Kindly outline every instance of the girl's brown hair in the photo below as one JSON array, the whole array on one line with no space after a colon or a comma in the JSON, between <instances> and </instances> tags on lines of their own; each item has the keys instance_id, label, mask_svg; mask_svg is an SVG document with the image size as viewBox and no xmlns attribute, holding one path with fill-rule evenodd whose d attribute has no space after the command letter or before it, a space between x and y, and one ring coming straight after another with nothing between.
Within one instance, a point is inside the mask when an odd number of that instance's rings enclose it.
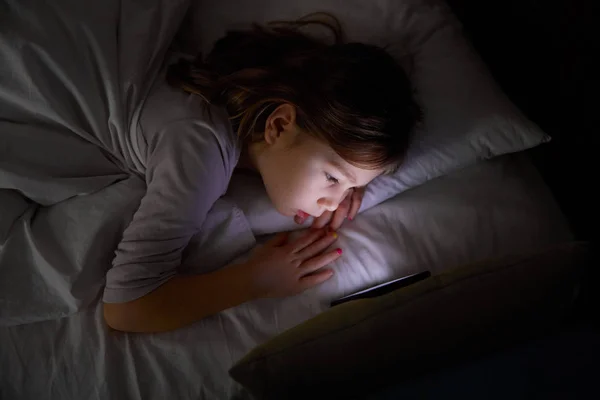
<instances>
[{"instance_id":1,"label":"girl's brown hair","mask_svg":"<svg viewBox=\"0 0 600 400\"><path fill-rule=\"evenodd\" d=\"M379 47L357 43L343 43L341 29L336 19L328 15L331 21L322 20L323 14L313 14L297 21L270 23L266 26L253 25L253 29L245 31L231 31L218 41L206 59L200 56L193 62L182 60L170 67L167 77L169 84L204 97L209 103L226 107L240 140L263 141L264 125L272 110L282 103L290 103L297 108L297 125L308 134L326 143L347 162L362 169L384 169L384 173L391 173L397 169L404 157L412 130L420 115L419 108L413 99L411 86L403 70L388 53ZM322 25L333 33L334 42L330 44L301 32L301 28L307 25Z\"/></svg>"}]
</instances>

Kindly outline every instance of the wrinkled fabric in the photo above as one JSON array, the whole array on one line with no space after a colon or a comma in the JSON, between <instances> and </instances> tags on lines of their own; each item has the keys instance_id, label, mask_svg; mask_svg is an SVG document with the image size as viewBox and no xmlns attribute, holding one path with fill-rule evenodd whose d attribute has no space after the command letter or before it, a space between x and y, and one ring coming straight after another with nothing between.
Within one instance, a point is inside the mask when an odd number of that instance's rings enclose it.
<instances>
[{"instance_id":1,"label":"wrinkled fabric","mask_svg":"<svg viewBox=\"0 0 600 400\"><path fill-rule=\"evenodd\" d=\"M224 237L237 239L229 248L230 259L256 243L242 213L232 204L221 200L240 152L224 111L205 107L201 99L165 85L164 78L169 46L188 8L188 1L86 2L63 0L59 1L17 1L3 3L0 24L0 233L0 323L9 325L62 317L77 311L92 303L106 283L104 301L121 302L139 298L174 276L183 259L186 245L202 231L218 231ZM207 217L213 207L216 215ZM229 230L218 229L224 223Z\"/></svg>"}]
</instances>

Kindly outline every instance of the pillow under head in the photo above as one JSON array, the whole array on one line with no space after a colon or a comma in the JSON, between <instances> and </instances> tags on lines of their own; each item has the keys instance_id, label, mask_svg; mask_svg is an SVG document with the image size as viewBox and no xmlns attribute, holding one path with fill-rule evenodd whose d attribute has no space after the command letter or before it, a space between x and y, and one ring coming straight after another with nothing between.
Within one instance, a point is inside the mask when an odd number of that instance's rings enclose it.
<instances>
[{"instance_id":1,"label":"pillow under head","mask_svg":"<svg viewBox=\"0 0 600 400\"><path fill-rule=\"evenodd\" d=\"M182 30L180 36L188 51L207 54L216 40L223 36L228 29L246 27L252 22L263 23L274 20L293 20L318 10L334 14L341 22L348 40L362 42L383 46L405 66L413 84L417 100L423 109L423 123L415 134L404 164L395 174L377 178L368 186L360 212L370 208L406 190L474 163L504 154L519 152L540 144L551 139L518 110L497 85L486 67L462 34L461 25L445 3L439 0L392 0L373 2L354 0L342 2L331 0L310 0L293 3L270 0L224 0L217 2L197 2L192 6L187 24ZM268 233L281 229L277 222L272 228L265 226L255 227L255 232ZM244 211L248 214L264 211L264 206L254 210L247 204ZM254 218L262 224L268 224L271 218Z\"/></svg>"}]
</instances>

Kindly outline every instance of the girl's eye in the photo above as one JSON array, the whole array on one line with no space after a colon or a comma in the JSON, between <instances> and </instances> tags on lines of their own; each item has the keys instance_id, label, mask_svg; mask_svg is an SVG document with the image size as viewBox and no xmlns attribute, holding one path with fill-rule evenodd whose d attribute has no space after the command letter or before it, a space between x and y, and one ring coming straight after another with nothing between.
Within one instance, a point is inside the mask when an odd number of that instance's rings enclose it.
<instances>
[{"instance_id":1,"label":"girl's eye","mask_svg":"<svg viewBox=\"0 0 600 400\"><path fill-rule=\"evenodd\" d=\"M332 183L335 184L339 183L339 180L327 173L325 173L325 174L327 181Z\"/></svg>"}]
</instances>

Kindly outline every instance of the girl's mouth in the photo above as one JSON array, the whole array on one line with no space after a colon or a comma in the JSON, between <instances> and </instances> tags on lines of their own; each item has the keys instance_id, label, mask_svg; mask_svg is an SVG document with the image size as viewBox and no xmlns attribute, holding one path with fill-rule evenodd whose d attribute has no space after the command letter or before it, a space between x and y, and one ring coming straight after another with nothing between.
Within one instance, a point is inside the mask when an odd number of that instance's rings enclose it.
<instances>
[{"instance_id":1,"label":"girl's mouth","mask_svg":"<svg viewBox=\"0 0 600 400\"><path fill-rule=\"evenodd\" d=\"M298 210L297 214L296 215L302 219L306 219L307 218L311 216L307 213L301 210Z\"/></svg>"}]
</instances>

